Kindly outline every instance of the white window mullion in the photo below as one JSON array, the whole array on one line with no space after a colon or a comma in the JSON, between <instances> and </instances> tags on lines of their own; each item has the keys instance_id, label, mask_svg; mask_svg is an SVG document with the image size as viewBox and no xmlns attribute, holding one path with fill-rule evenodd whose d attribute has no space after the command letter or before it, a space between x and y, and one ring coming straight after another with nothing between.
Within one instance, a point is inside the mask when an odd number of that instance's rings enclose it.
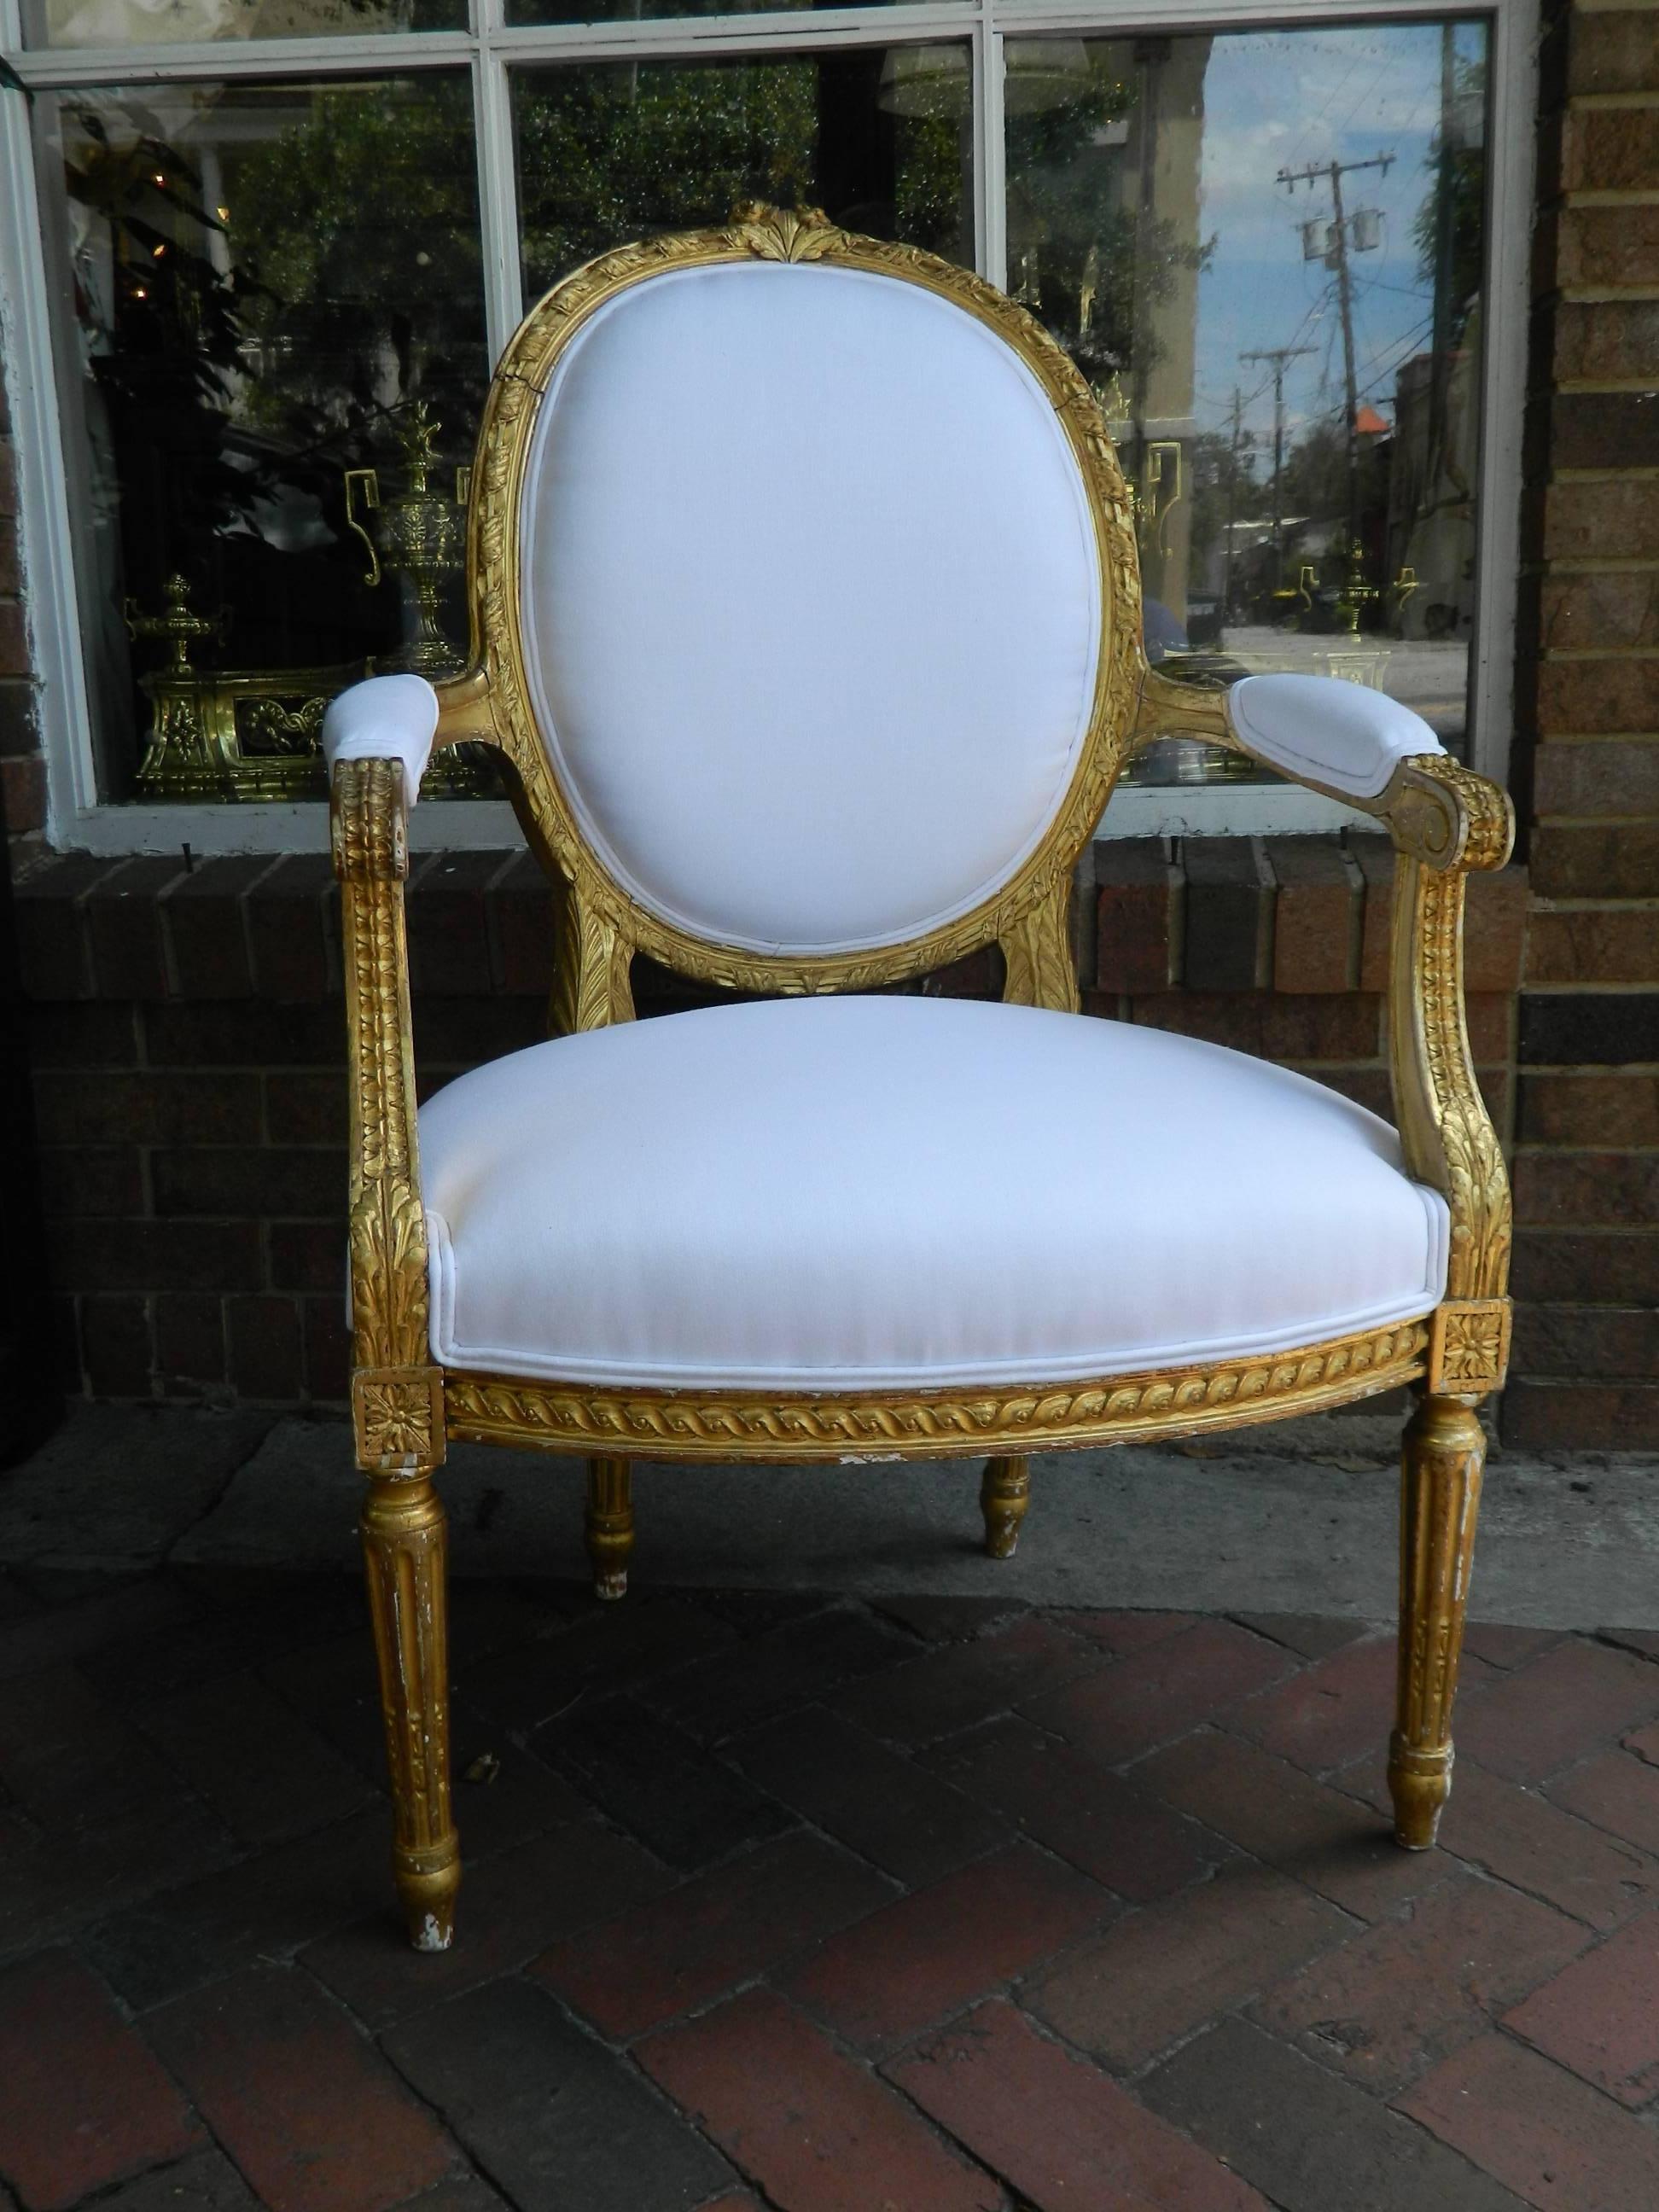
<instances>
[{"instance_id":1,"label":"white window mullion","mask_svg":"<svg viewBox=\"0 0 1659 2212\"><path fill-rule=\"evenodd\" d=\"M0 340L3 341L19 481L19 528L34 665L39 678L36 707L47 775L48 837L58 843L81 811L99 803L80 626L71 519L59 446L59 412L52 342L47 280L41 248L37 174L27 100L15 90L0 88Z\"/></svg>"},{"instance_id":2,"label":"white window mullion","mask_svg":"<svg viewBox=\"0 0 1659 2212\"><path fill-rule=\"evenodd\" d=\"M975 31L975 165L978 272L998 288L1006 288L1006 161L1003 39L990 3L985 0Z\"/></svg>"},{"instance_id":3,"label":"white window mullion","mask_svg":"<svg viewBox=\"0 0 1659 2212\"><path fill-rule=\"evenodd\" d=\"M489 352L492 370L522 317L523 307L516 165L507 64L494 50L489 24L484 25L474 74L475 119ZM499 0L480 0L483 6L494 8Z\"/></svg>"}]
</instances>

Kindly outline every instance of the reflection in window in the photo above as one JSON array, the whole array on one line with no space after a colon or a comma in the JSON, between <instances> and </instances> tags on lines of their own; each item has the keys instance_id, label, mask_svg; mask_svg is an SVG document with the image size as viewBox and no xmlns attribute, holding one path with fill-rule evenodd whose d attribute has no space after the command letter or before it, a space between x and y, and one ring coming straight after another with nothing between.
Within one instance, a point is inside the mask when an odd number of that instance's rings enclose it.
<instances>
[{"instance_id":1,"label":"reflection in window","mask_svg":"<svg viewBox=\"0 0 1659 2212\"><path fill-rule=\"evenodd\" d=\"M1008 41L1008 288L1066 344L1105 406L1135 497L1150 653L1170 672L1211 683L1265 669L1309 669L1376 685L1425 714L1447 744L1462 748L1474 606L1486 31L1473 22L1118 40ZM1190 742L1169 741L1137 770L1150 781L1215 773L1225 763ZM1020 95L1017 50L1044 46L1054 60L1027 80L1043 92Z\"/></svg>"},{"instance_id":2,"label":"reflection in window","mask_svg":"<svg viewBox=\"0 0 1659 2212\"><path fill-rule=\"evenodd\" d=\"M108 795L246 798L322 788L313 749L324 701L367 665L453 664L465 641L459 609L455 463L468 459L487 379L470 87L463 73L304 87L212 83L55 94L46 219L58 229L59 362L79 555L80 600L103 779Z\"/></svg>"},{"instance_id":3,"label":"reflection in window","mask_svg":"<svg viewBox=\"0 0 1659 2212\"><path fill-rule=\"evenodd\" d=\"M644 62L526 69L515 74L514 101L526 298L532 298L591 256L644 235L724 222L744 201L823 208L843 228L921 246L966 265L973 264L971 145L966 46L857 50L740 62ZM947 57L958 66L962 99L917 111L895 88L894 57Z\"/></svg>"},{"instance_id":4,"label":"reflection in window","mask_svg":"<svg viewBox=\"0 0 1659 2212\"><path fill-rule=\"evenodd\" d=\"M113 47L252 39L320 37L463 28L466 21L465 0L23 0L22 21L27 44L58 48Z\"/></svg>"}]
</instances>

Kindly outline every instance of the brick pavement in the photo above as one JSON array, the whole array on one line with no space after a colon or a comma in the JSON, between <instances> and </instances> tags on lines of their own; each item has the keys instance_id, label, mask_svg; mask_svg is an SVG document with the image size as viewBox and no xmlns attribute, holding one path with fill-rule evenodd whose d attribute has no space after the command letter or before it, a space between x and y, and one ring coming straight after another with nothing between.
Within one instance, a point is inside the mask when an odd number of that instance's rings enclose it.
<instances>
[{"instance_id":1,"label":"brick pavement","mask_svg":"<svg viewBox=\"0 0 1659 2212\"><path fill-rule=\"evenodd\" d=\"M1463 1705L1465 1759L1440 1852L1407 1857L1385 1840L1378 1808L1390 1671L1386 1638L1334 1620L1043 1610L976 1600L648 1591L602 1611L574 1588L468 1584L456 1592L458 1769L496 1775L457 1785L468 1868L457 1948L437 1960L409 1952L391 1915L368 1638L351 1582L210 1569L112 1578L14 1571L0 1583L0 2206L26 2212L1649 2212L1659 2200L1659 1638L1479 1628Z\"/></svg>"}]
</instances>

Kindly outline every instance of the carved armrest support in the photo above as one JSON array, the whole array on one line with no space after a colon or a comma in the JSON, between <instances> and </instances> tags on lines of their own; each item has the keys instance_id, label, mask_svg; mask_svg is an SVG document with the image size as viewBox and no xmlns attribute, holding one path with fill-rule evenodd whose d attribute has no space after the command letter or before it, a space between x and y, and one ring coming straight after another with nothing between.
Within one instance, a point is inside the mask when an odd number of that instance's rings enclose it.
<instances>
[{"instance_id":1,"label":"carved armrest support","mask_svg":"<svg viewBox=\"0 0 1659 2212\"><path fill-rule=\"evenodd\" d=\"M353 1409L359 1464L369 1472L419 1474L441 1463L444 1449L441 1377L429 1359L427 1241L420 1186L403 882L408 868L401 762L366 758L338 761L331 786L331 842L342 897L349 1113L349 1254L354 1355Z\"/></svg>"},{"instance_id":2,"label":"carved armrest support","mask_svg":"<svg viewBox=\"0 0 1659 2212\"><path fill-rule=\"evenodd\" d=\"M1467 874L1502 866L1513 846L1512 803L1498 787L1442 755L1426 755L1403 761L1374 810L1388 823L1396 849L1389 994L1389 1055L1395 1110L1408 1173L1443 1194L1452 1218L1446 1300L1436 1317L1430 1362L1430 1389L1476 1396L1502 1382L1509 1347L1508 1279L1512 1209L1502 1150L1475 1079L1465 1020L1462 933Z\"/></svg>"},{"instance_id":3,"label":"carved armrest support","mask_svg":"<svg viewBox=\"0 0 1659 2212\"><path fill-rule=\"evenodd\" d=\"M456 677L438 682L434 686L440 713L433 744L434 750L463 743L484 743L499 748L501 741L495 723L488 673L481 665Z\"/></svg>"}]
</instances>

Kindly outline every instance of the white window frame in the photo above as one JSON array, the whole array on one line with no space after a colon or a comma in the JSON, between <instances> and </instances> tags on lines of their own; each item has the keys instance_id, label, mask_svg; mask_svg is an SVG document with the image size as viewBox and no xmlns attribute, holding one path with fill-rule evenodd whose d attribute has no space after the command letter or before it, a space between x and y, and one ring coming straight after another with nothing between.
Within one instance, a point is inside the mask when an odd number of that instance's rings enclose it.
<instances>
[{"instance_id":1,"label":"white window frame","mask_svg":"<svg viewBox=\"0 0 1659 2212\"><path fill-rule=\"evenodd\" d=\"M470 0L471 28L455 32L50 51L22 48L20 0L0 0L0 49L28 88L180 79L375 76L465 67L471 75L478 161L487 339L493 363L522 314L507 69L527 61L775 54L953 36L970 41L975 78L974 213L978 271L994 283L1006 282L1002 61L1005 36L1048 29L1108 35L1332 26L1352 12L1339 0L933 0L835 10L508 27L504 0ZM47 838L55 848L104 853L290 853L327 849L327 813L320 802L201 805L102 802L96 786L27 95L0 87L0 320L19 468L21 538L47 776ZM1490 313L1485 347L1475 651L1470 681L1477 768L1504 780L1512 714L1537 69L1538 0L1486 0L1466 12L1489 23L1492 45L1488 131ZM1369 823L1340 805L1287 784L1121 787L1103 821L1101 836L1295 834ZM506 848L522 842L512 810L502 801L453 801L416 811L411 841L422 848ZM1461 13L1444 0L1367 0L1366 22L1432 21Z\"/></svg>"}]
</instances>

